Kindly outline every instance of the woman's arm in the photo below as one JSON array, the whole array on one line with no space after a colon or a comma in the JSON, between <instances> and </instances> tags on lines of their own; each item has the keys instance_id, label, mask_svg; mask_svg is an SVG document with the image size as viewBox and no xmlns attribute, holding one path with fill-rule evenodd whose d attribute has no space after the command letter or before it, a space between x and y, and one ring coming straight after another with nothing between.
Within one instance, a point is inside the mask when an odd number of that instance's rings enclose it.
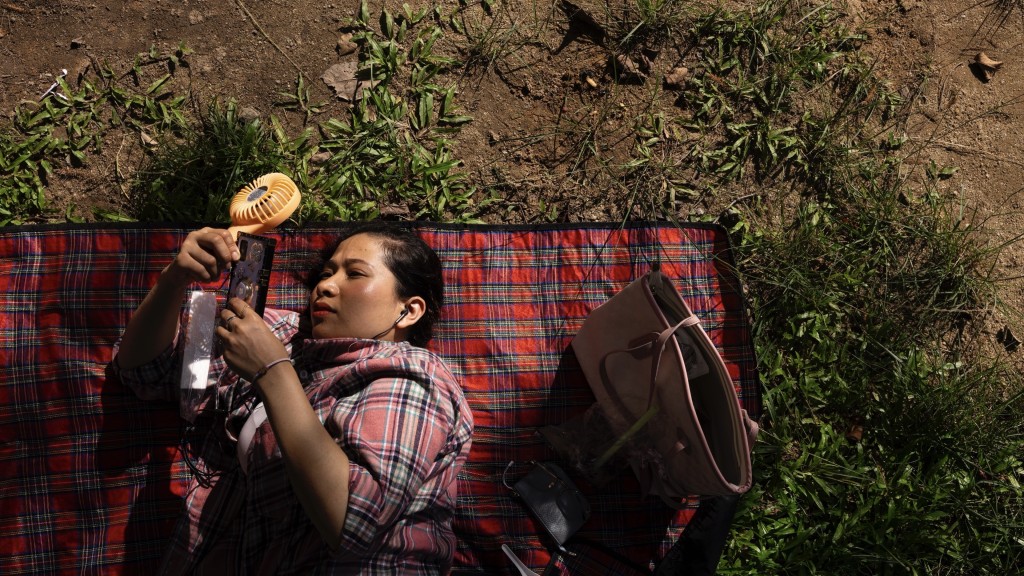
<instances>
[{"instance_id":1,"label":"woman's arm","mask_svg":"<svg viewBox=\"0 0 1024 576\"><path fill-rule=\"evenodd\" d=\"M187 286L194 281L209 281L217 278L228 265L240 257L230 231L205 228L188 234L174 260L162 271L157 282L134 313L122 337L117 357L118 366L123 370L135 368L152 360L170 345L177 332L180 307L184 299Z\"/></svg>"},{"instance_id":2,"label":"woman's arm","mask_svg":"<svg viewBox=\"0 0 1024 576\"><path fill-rule=\"evenodd\" d=\"M338 548L345 523L349 500L350 464L347 456L331 437L314 412L291 364L284 363L274 366L257 384L265 404L278 446L281 451L290 482L300 503L331 550Z\"/></svg>"},{"instance_id":3,"label":"woman's arm","mask_svg":"<svg viewBox=\"0 0 1024 576\"><path fill-rule=\"evenodd\" d=\"M287 360L288 352L259 316L240 299L232 298L223 312L217 332L224 349L224 358L236 373L254 383L262 397L292 488L306 513L332 551L357 556L367 554L407 510L408 505L441 463L440 454L452 465L470 434L452 436L456 418L452 404L435 397L435 376L444 377L439 367L430 367L420 358L380 358L380 364L367 372L368 383L356 407L330 416L340 431L358 436L360 462L354 466L314 411L293 366ZM264 374L259 374L269 363L275 363Z\"/></svg>"},{"instance_id":4,"label":"woman's arm","mask_svg":"<svg viewBox=\"0 0 1024 576\"><path fill-rule=\"evenodd\" d=\"M313 410L292 365L288 362L278 363L261 375L257 376L269 363L288 358L287 349L273 334L257 313L238 298L231 298L221 316L221 324L216 330L224 348L224 359L236 373L254 383L261 395L292 486L302 506L331 549L338 547L348 507L349 459L326 430Z\"/></svg>"}]
</instances>

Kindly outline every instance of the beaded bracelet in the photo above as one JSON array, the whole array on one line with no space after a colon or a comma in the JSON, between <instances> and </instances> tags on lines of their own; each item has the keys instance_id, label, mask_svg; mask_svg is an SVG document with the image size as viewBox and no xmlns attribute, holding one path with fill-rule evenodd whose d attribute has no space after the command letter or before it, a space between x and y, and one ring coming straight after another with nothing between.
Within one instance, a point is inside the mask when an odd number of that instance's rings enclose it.
<instances>
[{"instance_id":1,"label":"beaded bracelet","mask_svg":"<svg viewBox=\"0 0 1024 576\"><path fill-rule=\"evenodd\" d=\"M275 366L281 363L286 362L293 362L291 358L285 357L270 362L261 369L250 379L250 383L254 384L262 377L271 369Z\"/></svg>"}]
</instances>

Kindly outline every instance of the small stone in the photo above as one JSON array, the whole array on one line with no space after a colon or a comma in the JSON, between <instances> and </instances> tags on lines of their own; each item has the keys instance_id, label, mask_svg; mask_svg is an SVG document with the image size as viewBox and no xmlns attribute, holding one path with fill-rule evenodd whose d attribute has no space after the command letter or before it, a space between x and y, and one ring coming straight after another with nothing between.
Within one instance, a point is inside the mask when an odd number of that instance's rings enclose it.
<instances>
[{"instance_id":1,"label":"small stone","mask_svg":"<svg viewBox=\"0 0 1024 576\"><path fill-rule=\"evenodd\" d=\"M489 143L493 145L499 143L501 139L500 135L494 131L488 131L488 137Z\"/></svg>"},{"instance_id":2,"label":"small stone","mask_svg":"<svg viewBox=\"0 0 1024 576\"><path fill-rule=\"evenodd\" d=\"M331 152L327 151L322 151L312 155L310 159L310 163L314 165L322 165L327 163L333 156Z\"/></svg>"},{"instance_id":3,"label":"small stone","mask_svg":"<svg viewBox=\"0 0 1024 576\"><path fill-rule=\"evenodd\" d=\"M251 122L260 118L260 113L254 108L250 106L242 107L237 116L242 120L246 122Z\"/></svg>"},{"instance_id":4,"label":"small stone","mask_svg":"<svg viewBox=\"0 0 1024 576\"><path fill-rule=\"evenodd\" d=\"M195 25L200 23L204 21L205 19L204 15L200 11L196 10L189 11L188 18L190 25Z\"/></svg>"},{"instance_id":5,"label":"small stone","mask_svg":"<svg viewBox=\"0 0 1024 576\"><path fill-rule=\"evenodd\" d=\"M664 81L666 88L677 90L682 89L685 85L689 72L686 67L675 67L665 77Z\"/></svg>"}]
</instances>

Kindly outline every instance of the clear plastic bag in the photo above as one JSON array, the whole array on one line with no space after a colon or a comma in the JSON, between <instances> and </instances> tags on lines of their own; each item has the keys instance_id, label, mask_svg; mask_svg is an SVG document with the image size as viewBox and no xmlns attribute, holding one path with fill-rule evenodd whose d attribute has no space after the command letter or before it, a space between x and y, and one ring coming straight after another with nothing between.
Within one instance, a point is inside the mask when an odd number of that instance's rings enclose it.
<instances>
[{"instance_id":1,"label":"clear plastic bag","mask_svg":"<svg viewBox=\"0 0 1024 576\"><path fill-rule=\"evenodd\" d=\"M209 373L214 341L214 332L216 320L217 301L215 292L193 291L190 296L187 322L184 335L184 353L180 383L179 407L181 417L190 423L194 423L209 391Z\"/></svg>"}]
</instances>

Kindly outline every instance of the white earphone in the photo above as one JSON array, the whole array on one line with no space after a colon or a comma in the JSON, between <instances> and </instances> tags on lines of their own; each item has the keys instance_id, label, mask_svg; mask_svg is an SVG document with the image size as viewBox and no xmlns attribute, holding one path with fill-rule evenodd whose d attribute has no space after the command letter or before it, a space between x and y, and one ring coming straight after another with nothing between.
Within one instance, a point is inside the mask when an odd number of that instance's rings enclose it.
<instances>
[{"instance_id":1,"label":"white earphone","mask_svg":"<svg viewBox=\"0 0 1024 576\"><path fill-rule=\"evenodd\" d=\"M410 313L408 306L406 306L400 314L398 318L388 328L371 338L375 340L379 338L394 328L404 317Z\"/></svg>"}]
</instances>

